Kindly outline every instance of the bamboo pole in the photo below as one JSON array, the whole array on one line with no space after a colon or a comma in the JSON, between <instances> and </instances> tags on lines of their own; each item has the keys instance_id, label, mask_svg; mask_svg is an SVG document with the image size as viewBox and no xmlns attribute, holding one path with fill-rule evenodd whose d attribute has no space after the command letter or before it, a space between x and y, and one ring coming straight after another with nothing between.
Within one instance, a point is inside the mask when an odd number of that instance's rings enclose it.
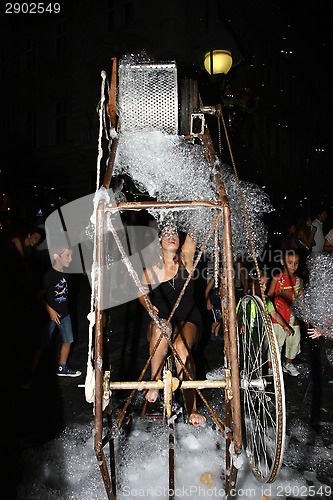
<instances>
[{"instance_id":1,"label":"bamboo pole","mask_svg":"<svg viewBox=\"0 0 333 500\"><path fill-rule=\"evenodd\" d=\"M232 375L231 380L232 398L231 402L232 412L233 438L236 453L241 449L242 443L241 415L240 386L237 340L236 307L234 281L234 268L232 242L232 233L229 202L228 201L224 186L219 171L219 167L216 160L216 155L215 151L208 128L206 128L205 133L202 137L205 146L208 161L214 166L217 171L215 177L219 195L219 200L223 207L224 223L223 248L223 253L225 260L225 287L221 288L222 296L227 297L227 309L224 308L226 316L229 320L227 326L228 330L230 367Z\"/></svg>"},{"instance_id":2,"label":"bamboo pole","mask_svg":"<svg viewBox=\"0 0 333 500\"><path fill-rule=\"evenodd\" d=\"M169 202L165 201L157 202L150 201L134 202L120 202L116 204L106 204L106 211L113 212L120 210L144 210L153 208L156 209L171 209L175 208L188 209L194 209L203 207L212 208L222 209L224 203L220 201L198 200L191 201L175 201Z\"/></svg>"},{"instance_id":3,"label":"bamboo pole","mask_svg":"<svg viewBox=\"0 0 333 500\"><path fill-rule=\"evenodd\" d=\"M121 382L122 381L109 382L109 390L124 390L135 389L139 391L147 390L152 389L164 389L163 381L160 380L156 381L127 381ZM224 380L185 380L183 381L179 381L179 387L182 389L189 389L196 388L200 389L213 388L226 388L229 384Z\"/></svg>"},{"instance_id":4,"label":"bamboo pole","mask_svg":"<svg viewBox=\"0 0 333 500\"><path fill-rule=\"evenodd\" d=\"M98 271L96 280L95 313L95 348L94 359L95 381L94 421L94 448L101 474L109 500L116 499L115 495L111 490L111 481L103 450L103 440L102 436L103 430L103 366L102 362L103 358L103 319L101 307L102 301L103 279L102 273ZM96 212L96 229L95 240L96 261L97 269L102 269L104 257L104 210L105 202L101 199Z\"/></svg>"},{"instance_id":5,"label":"bamboo pole","mask_svg":"<svg viewBox=\"0 0 333 500\"><path fill-rule=\"evenodd\" d=\"M112 72L110 90L109 96L109 100L106 107L107 111L111 124L112 129L115 131L117 126L116 107L116 101L117 79L117 58L113 57L112 60ZM112 140L111 151L108 159L107 168L104 176L103 183L103 187L109 190L112 174L118 143L118 138L116 135Z\"/></svg>"}]
</instances>

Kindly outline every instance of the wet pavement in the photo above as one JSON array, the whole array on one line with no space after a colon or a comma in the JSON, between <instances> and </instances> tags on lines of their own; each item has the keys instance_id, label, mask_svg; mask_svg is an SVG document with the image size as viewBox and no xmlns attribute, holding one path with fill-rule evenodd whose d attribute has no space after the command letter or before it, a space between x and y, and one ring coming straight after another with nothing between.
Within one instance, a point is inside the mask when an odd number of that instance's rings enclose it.
<instances>
[{"instance_id":1,"label":"wet pavement","mask_svg":"<svg viewBox=\"0 0 333 500\"><path fill-rule=\"evenodd\" d=\"M90 422L93 418L93 406L85 400L84 388L79 386L84 384L88 349L88 322L87 317L90 307L90 287L88 281L84 276L76 282L75 300L73 304L73 321L76 338L70 358L70 365L82 371L82 375L77 378L57 377L55 359L58 346L55 340L48 350L44 352L32 385L31 389L20 389L18 380L7 378L10 382L2 384L3 396L6 403L2 427L4 435L2 442L5 452L3 456L3 471L6 475L6 482L2 491L10 491L3 499L15 500L15 483L19 480L20 470L24 465L20 460L21 450L48 442L56 437L70 424ZM286 397L287 419L287 434L295 433L295 427L309 424L315 436L320 436L324 446L333 449L333 438L331 424L333 420L333 341L322 339L315 340L303 339L302 352L297 358L296 365L300 372L298 378L284 374ZM134 302L113 308L107 318L107 329L109 333L109 349L113 380L136 380L145 364L148 356L148 349L144 330L141 326L141 306ZM222 341L211 341L208 329L204 334L196 352L198 372L198 379L205 378L205 374L223 364ZM332 483L333 470L323 467L321 480L328 484ZM14 350L15 340L8 346ZM299 463L300 470L306 465Z\"/></svg>"}]
</instances>

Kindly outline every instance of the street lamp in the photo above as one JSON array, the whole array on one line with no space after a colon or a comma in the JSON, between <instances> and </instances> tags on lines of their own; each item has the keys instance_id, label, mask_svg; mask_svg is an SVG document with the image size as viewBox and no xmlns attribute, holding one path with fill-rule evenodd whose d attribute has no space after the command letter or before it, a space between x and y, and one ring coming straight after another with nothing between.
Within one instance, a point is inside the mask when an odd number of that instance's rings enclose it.
<instances>
[{"instance_id":1,"label":"street lamp","mask_svg":"<svg viewBox=\"0 0 333 500\"><path fill-rule=\"evenodd\" d=\"M226 75L232 66L233 62L232 56L230 51L226 50L212 50L204 54L204 66L206 70L210 75L218 74L222 73Z\"/></svg>"},{"instance_id":2,"label":"street lamp","mask_svg":"<svg viewBox=\"0 0 333 500\"><path fill-rule=\"evenodd\" d=\"M201 57L203 57L203 65L205 69L210 75L223 74L227 74L231 67L240 63L242 59L241 54L237 47L234 39L226 29L221 20L217 20L213 23L209 23L200 46Z\"/></svg>"}]
</instances>

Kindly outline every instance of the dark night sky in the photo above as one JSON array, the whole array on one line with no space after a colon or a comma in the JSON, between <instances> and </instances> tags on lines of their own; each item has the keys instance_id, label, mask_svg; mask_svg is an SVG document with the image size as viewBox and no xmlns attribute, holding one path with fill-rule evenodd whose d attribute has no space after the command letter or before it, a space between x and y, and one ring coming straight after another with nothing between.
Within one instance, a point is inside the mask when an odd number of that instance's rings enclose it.
<instances>
[{"instance_id":1,"label":"dark night sky","mask_svg":"<svg viewBox=\"0 0 333 500\"><path fill-rule=\"evenodd\" d=\"M301 126L305 128L309 148L324 148L325 180L319 186L319 190L327 189L327 196L331 191L331 184L327 175L332 158L331 142L332 132L331 108L332 104L332 92L329 74L331 29L328 2L321 0L313 2L306 0L258 0L251 2L247 0L241 0L232 2L216 1L217 14L223 18L228 29L234 36L243 55L243 63L230 72L230 80L237 82L237 72L241 74L243 66L249 63L253 56L242 40L243 34L240 28L239 17L249 28L247 35L253 36L255 42L259 42L268 62L279 56L298 87L309 94L307 107L316 111L310 115L304 111ZM146 19L147 23L141 26L147 40L154 31L154 26L169 26L170 33L177 34L178 29L179 40L184 40L184 17L178 18L175 12L165 10L168 18L163 22L159 17L165 5L158 2L154 6L153 16L157 16L151 24L150 19ZM15 28L41 22L41 18L13 15L10 20L2 13L1 20L2 32L11 25ZM195 33L195 19L196 13L192 3L180 2L181 16L189 15L190 22L186 29L190 29ZM183 50L177 39L170 39L167 32L165 37L157 31L159 43L178 50ZM94 8L91 4L77 0L63 0L60 4L64 7L87 5ZM254 79L254 87L263 103L268 96L260 87L261 82ZM291 114L294 103L284 103L286 121ZM274 93L278 95L279 89L277 84L276 88L269 89L271 100ZM298 188L295 177L292 182L291 190ZM312 183L304 180L304 184L312 187ZM161 44L159 51L165 52ZM147 2L140 0L140 6ZM318 171L318 178L322 174Z\"/></svg>"}]
</instances>

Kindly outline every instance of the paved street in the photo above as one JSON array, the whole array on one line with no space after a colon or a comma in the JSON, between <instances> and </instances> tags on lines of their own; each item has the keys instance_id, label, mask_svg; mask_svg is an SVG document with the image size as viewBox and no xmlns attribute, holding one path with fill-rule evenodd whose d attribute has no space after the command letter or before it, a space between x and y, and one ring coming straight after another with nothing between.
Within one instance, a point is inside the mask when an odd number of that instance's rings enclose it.
<instances>
[{"instance_id":1,"label":"paved street","mask_svg":"<svg viewBox=\"0 0 333 500\"><path fill-rule=\"evenodd\" d=\"M30 390L23 390L10 384L3 389L8 396L3 429L9 430L4 439L8 439L6 463L10 475L14 472L13 482L20 469L20 452L23 448L30 447L53 440L67 426L74 423L84 423L93 420L92 405L85 401L84 388L77 386L84 383L87 357L88 335L88 322L86 317L90 307L90 287L88 281L83 277L77 280L76 303L73 310L78 312L73 317L77 337L70 360L72 366L81 370L83 374L78 378L58 378L55 373L55 353L57 346L55 342L44 354L39 366L33 386ZM295 433L295 425L311 424L315 435L320 436L324 445L330 448L333 444L333 438L330 424L333 420L333 385L332 344L322 339L316 342L304 340L302 353L298 358L296 363L301 373L297 379L285 374L287 414L287 434L291 428ZM140 309L135 301L112 309L112 316L108 317L109 345L113 380L136 380L146 361L148 349L144 332L140 326ZM222 342L209 340L209 333L207 340L204 335L199 349L201 362L198 366L198 378L205 377L205 373L223 365ZM328 469L323 466L320 473L325 482L329 482L332 475L331 464L327 464ZM12 436L9 431L14 431ZM14 468L9 466L15 464Z\"/></svg>"}]
</instances>

